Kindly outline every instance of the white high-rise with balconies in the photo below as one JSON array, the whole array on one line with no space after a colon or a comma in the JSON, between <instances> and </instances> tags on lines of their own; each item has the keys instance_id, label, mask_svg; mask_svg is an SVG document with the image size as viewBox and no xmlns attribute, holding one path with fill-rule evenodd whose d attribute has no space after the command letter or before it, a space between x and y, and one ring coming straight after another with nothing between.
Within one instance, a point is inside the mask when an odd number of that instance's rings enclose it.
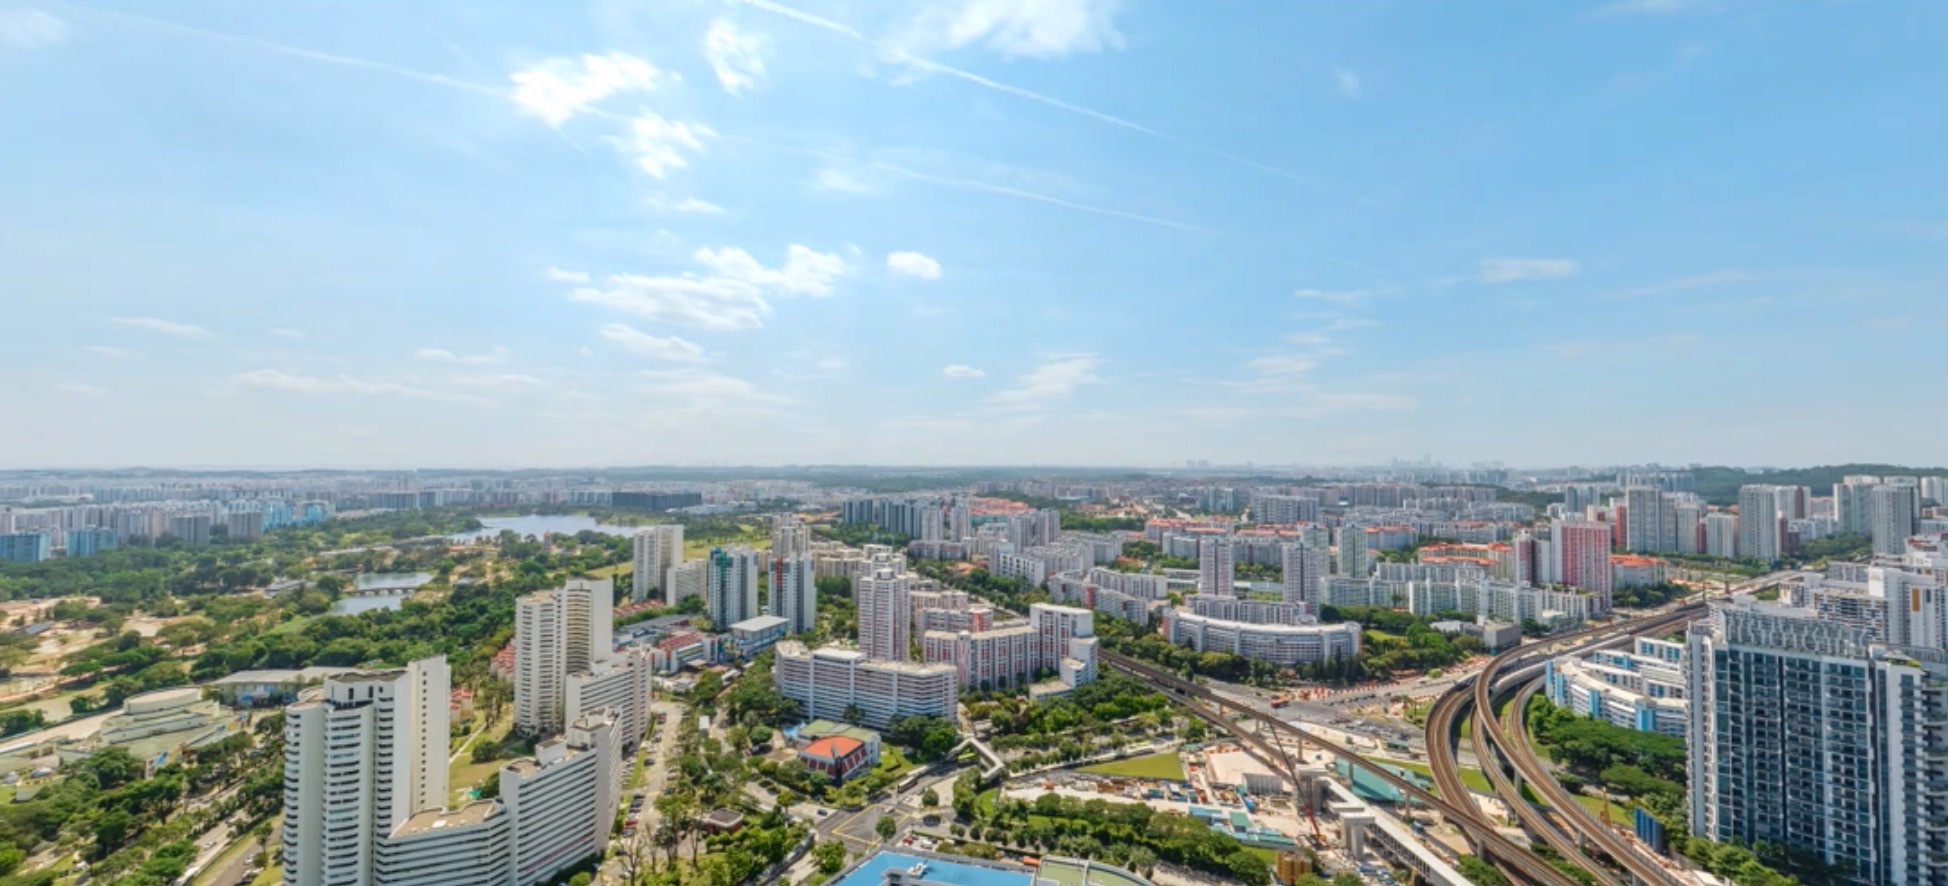
<instances>
[{"instance_id":1,"label":"white high-rise with balconies","mask_svg":"<svg viewBox=\"0 0 1948 886\"><path fill-rule=\"evenodd\" d=\"M614 580L571 579L561 588L528 595L515 600L514 669L514 726L527 735L545 735L560 732L566 720L567 678L569 674L590 674L614 658L611 620Z\"/></svg>"},{"instance_id":2,"label":"white high-rise with balconies","mask_svg":"<svg viewBox=\"0 0 1948 886\"><path fill-rule=\"evenodd\" d=\"M776 515L771 535L770 556L775 558L810 554L811 537L810 528L797 520L795 516L790 514Z\"/></svg>"},{"instance_id":3,"label":"white high-rise with balconies","mask_svg":"<svg viewBox=\"0 0 1948 886\"><path fill-rule=\"evenodd\" d=\"M1199 575L1196 589L1197 593L1230 596L1235 594L1234 542L1231 538L1223 536L1203 538L1198 542L1198 563Z\"/></svg>"},{"instance_id":4,"label":"white high-rise with balconies","mask_svg":"<svg viewBox=\"0 0 1948 886\"><path fill-rule=\"evenodd\" d=\"M872 659L901 661L909 659L912 620L909 577L902 571L887 567L880 567L857 579L855 593L857 606L858 640L859 649Z\"/></svg>"},{"instance_id":5,"label":"white high-rise with balconies","mask_svg":"<svg viewBox=\"0 0 1948 886\"><path fill-rule=\"evenodd\" d=\"M1904 554L1906 541L1914 533L1918 511L1917 486L1887 484L1873 487L1868 492L1868 526L1873 552L1877 554Z\"/></svg>"},{"instance_id":6,"label":"white high-rise with balconies","mask_svg":"<svg viewBox=\"0 0 1948 886\"><path fill-rule=\"evenodd\" d=\"M1320 583L1319 551L1311 546L1299 543L1281 545L1280 554L1282 573L1282 602L1303 605L1309 613L1317 613Z\"/></svg>"},{"instance_id":7,"label":"white high-rise with balconies","mask_svg":"<svg viewBox=\"0 0 1948 886\"><path fill-rule=\"evenodd\" d=\"M637 533L633 540L631 601L641 602L649 598L652 589L664 590L665 579L669 569L682 562L683 542L683 526L678 524L652 526ZM668 603L677 602L666 595L664 599Z\"/></svg>"},{"instance_id":8,"label":"white high-rise with balconies","mask_svg":"<svg viewBox=\"0 0 1948 886\"><path fill-rule=\"evenodd\" d=\"M280 852L285 886L375 882L377 840L391 834L421 809L440 809L446 798L450 673L444 657L418 660L400 669L342 674L326 680L316 696L285 708L284 793Z\"/></svg>"}]
</instances>

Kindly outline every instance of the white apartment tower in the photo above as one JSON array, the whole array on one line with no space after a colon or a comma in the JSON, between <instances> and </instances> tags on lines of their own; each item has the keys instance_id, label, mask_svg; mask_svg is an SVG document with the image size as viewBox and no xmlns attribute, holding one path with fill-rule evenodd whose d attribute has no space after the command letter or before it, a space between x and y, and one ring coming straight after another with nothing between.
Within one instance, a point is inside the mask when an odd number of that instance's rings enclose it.
<instances>
[{"instance_id":1,"label":"white apartment tower","mask_svg":"<svg viewBox=\"0 0 1948 886\"><path fill-rule=\"evenodd\" d=\"M717 630L727 630L729 626L761 614L758 593L758 576L761 568L759 555L748 546L735 545L713 548L710 552L706 570L706 594L707 612Z\"/></svg>"},{"instance_id":2,"label":"white apartment tower","mask_svg":"<svg viewBox=\"0 0 1948 886\"><path fill-rule=\"evenodd\" d=\"M1317 613L1320 582L1318 550L1310 545L1296 543L1281 545L1280 550L1282 573L1282 602L1302 605L1308 613Z\"/></svg>"},{"instance_id":3,"label":"white apartment tower","mask_svg":"<svg viewBox=\"0 0 1948 886\"><path fill-rule=\"evenodd\" d=\"M816 592L812 557L807 552L783 555L775 553L769 560L768 586L769 590L768 606L770 613L786 620L786 632L791 634L806 633L814 627L816 612Z\"/></svg>"},{"instance_id":4,"label":"white apartment tower","mask_svg":"<svg viewBox=\"0 0 1948 886\"><path fill-rule=\"evenodd\" d=\"M530 736L558 733L566 721L567 679L570 674L588 674L614 659L611 621L614 580L572 579L561 588L527 595L515 601L514 668L514 727Z\"/></svg>"},{"instance_id":5,"label":"white apartment tower","mask_svg":"<svg viewBox=\"0 0 1948 886\"><path fill-rule=\"evenodd\" d=\"M699 559L686 561L670 567L665 573L663 588L666 602L670 605L674 605L689 597L702 598L706 592L708 561Z\"/></svg>"},{"instance_id":6,"label":"white apartment tower","mask_svg":"<svg viewBox=\"0 0 1948 886\"><path fill-rule=\"evenodd\" d=\"M444 658L427 658L395 670L349 673L326 679L317 696L285 708L285 780L281 854L285 886L375 882L376 841L391 834L418 810L442 808L446 794L450 673Z\"/></svg>"},{"instance_id":7,"label":"white apartment tower","mask_svg":"<svg viewBox=\"0 0 1948 886\"><path fill-rule=\"evenodd\" d=\"M889 567L880 567L857 579L855 584L859 649L871 659L897 661L909 660L912 622L909 579L905 573Z\"/></svg>"},{"instance_id":8,"label":"white apartment tower","mask_svg":"<svg viewBox=\"0 0 1948 886\"><path fill-rule=\"evenodd\" d=\"M1196 589L1197 593L1229 596L1235 594L1235 580L1233 540L1228 537L1208 537L1200 540L1198 546L1198 561L1199 575Z\"/></svg>"},{"instance_id":9,"label":"white apartment tower","mask_svg":"<svg viewBox=\"0 0 1948 886\"><path fill-rule=\"evenodd\" d=\"M1767 565L1780 559L1786 516L1780 512L1778 487L1765 485L1747 485L1740 488L1738 498L1739 552L1741 556L1752 557Z\"/></svg>"},{"instance_id":10,"label":"white apartment tower","mask_svg":"<svg viewBox=\"0 0 1948 886\"><path fill-rule=\"evenodd\" d=\"M774 525L771 533L770 554L773 558L810 554L811 536L809 527L797 520L792 514L782 514L774 518Z\"/></svg>"},{"instance_id":11,"label":"white apartment tower","mask_svg":"<svg viewBox=\"0 0 1948 886\"><path fill-rule=\"evenodd\" d=\"M1900 554L1904 552L1906 540L1914 534L1918 509L1918 490L1915 486L1895 485L1872 486L1868 491L1868 528L1874 554Z\"/></svg>"},{"instance_id":12,"label":"white apartment tower","mask_svg":"<svg viewBox=\"0 0 1948 886\"><path fill-rule=\"evenodd\" d=\"M1739 516L1727 513L1712 513L1704 516L1705 554L1731 559L1740 556L1739 541Z\"/></svg>"},{"instance_id":13,"label":"white apartment tower","mask_svg":"<svg viewBox=\"0 0 1948 886\"><path fill-rule=\"evenodd\" d=\"M570 723L565 734L538 744L534 758L513 761L501 768L500 796L513 820L511 845L513 882L518 885L541 882L605 849L619 799L621 770L613 716L598 711Z\"/></svg>"},{"instance_id":14,"label":"white apartment tower","mask_svg":"<svg viewBox=\"0 0 1948 886\"><path fill-rule=\"evenodd\" d=\"M639 603L649 598L651 589L666 589L665 582L668 570L682 562L683 540L683 526L678 524L652 526L637 533L633 539L632 578L631 600ZM666 596L666 602L673 603L677 601Z\"/></svg>"}]
</instances>

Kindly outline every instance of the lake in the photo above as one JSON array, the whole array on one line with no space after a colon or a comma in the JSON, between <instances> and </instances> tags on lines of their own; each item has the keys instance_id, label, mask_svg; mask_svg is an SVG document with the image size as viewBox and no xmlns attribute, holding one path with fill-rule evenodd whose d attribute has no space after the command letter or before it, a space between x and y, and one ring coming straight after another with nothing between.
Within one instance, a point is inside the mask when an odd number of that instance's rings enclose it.
<instances>
[{"instance_id":1,"label":"lake","mask_svg":"<svg viewBox=\"0 0 1948 886\"><path fill-rule=\"evenodd\" d=\"M622 537L632 536L643 528L602 524L586 514L570 515L530 515L514 517L501 517L481 518L483 528L477 531L459 533L448 537L461 542L497 537L503 530L510 530L521 536L539 536L544 533L572 535L586 529Z\"/></svg>"},{"instance_id":2,"label":"lake","mask_svg":"<svg viewBox=\"0 0 1948 886\"><path fill-rule=\"evenodd\" d=\"M353 577L352 590L389 589L384 593L357 595L348 594L333 603L331 612L337 615L353 615L367 611L396 609L419 587L432 580L433 574L425 572L407 573L363 573Z\"/></svg>"}]
</instances>

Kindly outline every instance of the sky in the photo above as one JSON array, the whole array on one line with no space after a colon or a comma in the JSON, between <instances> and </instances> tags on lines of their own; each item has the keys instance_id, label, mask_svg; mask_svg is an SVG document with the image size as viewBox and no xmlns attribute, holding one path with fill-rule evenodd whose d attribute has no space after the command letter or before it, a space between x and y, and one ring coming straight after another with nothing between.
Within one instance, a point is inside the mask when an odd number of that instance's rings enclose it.
<instances>
[{"instance_id":1,"label":"sky","mask_svg":"<svg viewBox=\"0 0 1948 886\"><path fill-rule=\"evenodd\" d=\"M1948 4L1930 1L1637 0L1185 3L1162 0L695 0L83 3L0 0L0 389L0 467L536 467L779 464L1357 464L1429 456L1455 463L1943 464L1948 444Z\"/></svg>"}]
</instances>

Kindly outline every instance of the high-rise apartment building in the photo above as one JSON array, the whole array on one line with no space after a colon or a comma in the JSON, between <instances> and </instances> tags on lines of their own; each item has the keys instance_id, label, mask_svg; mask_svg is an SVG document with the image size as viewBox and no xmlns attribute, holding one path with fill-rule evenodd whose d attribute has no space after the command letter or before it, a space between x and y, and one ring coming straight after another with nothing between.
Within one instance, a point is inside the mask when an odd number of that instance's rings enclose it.
<instances>
[{"instance_id":1,"label":"high-rise apartment building","mask_svg":"<svg viewBox=\"0 0 1948 886\"><path fill-rule=\"evenodd\" d=\"M706 608L716 630L728 630L729 626L760 614L758 590L758 575L762 568L758 554L748 546L734 545L714 548L709 553L706 570Z\"/></svg>"},{"instance_id":2,"label":"high-rise apartment building","mask_svg":"<svg viewBox=\"0 0 1948 886\"><path fill-rule=\"evenodd\" d=\"M1855 883L1936 886L1948 879L1948 742L1948 662L1941 650L1880 644L1869 629L1824 618L1813 610L1747 600L1714 606L1708 620L1693 624L1687 635L1687 693L1692 705L1686 729L1691 831L1714 840L1765 843L1816 856Z\"/></svg>"},{"instance_id":3,"label":"high-rise apartment building","mask_svg":"<svg viewBox=\"0 0 1948 886\"><path fill-rule=\"evenodd\" d=\"M1609 612L1613 578L1610 556L1612 536L1611 526L1602 523L1557 521L1552 527L1552 536L1559 565L1558 573L1560 583L1591 592L1594 598L1589 609L1592 617Z\"/></svg>"},{"instance_id":4,"label":"high-rise apartment building","mask_svg":"<svg viewBox=\"0 0 1948 886\"><path fill-rule=\"evenodd\" d=\"M1780 510L1781 490L1789 488L1767 485L1747 485L1740 488L1738 496L1739 554L1743 557L1750 557L1767 564L1777 562L1783 554L1785 528L1788 517Z\"/></svg>"},{"instance_id":5,"label":"high-rise apartment building","mask_svg":"<svg viewBox=\"0 0 1948 886\"><path fill-rule=\"evenodd\" d=\"M785 632L790 635L811 631L815 623L817 601L812 557L804 552L780 555L774 551L768 562L768 608L770 613L786 620Z\"/></svg>"},{"instance_id":6,"label":"high-rise apartment building","mask_svg":"<svg viewBox=\"0 0 1948 886\"><path fill-rule=\"evenodd\" d=\"M441 808L446 798L450 673L443 657L418 660L400 669L342 674L325 680L318 697L285 708L284 787L281 851L285 886L347 883L362 884L376 882L376 845L420 810Z\"/></svg>"},{"instance_id":7,"label":"high-rise apartment building","mask_svg":"<svg viewBox=\"0 0 1948 886\"><path fill-rule=\"evenodd\" d=\"M0 561L15 562L39 562L49 558L51 548L46 535L40 532L26 531L28 532L13 532L0 535Z\"/></svg>"},{"instance_id":8,"label":"high-rise apartment building","mask_svg":"<svg viewBox=\"0 0 1948 886\"><path fill-rule=\"evenodd\" d=\"M667 590L665 583L668 570L682 562L683 543L683 526L678 523L652 526L637 533L633 539L631 600L638 603L650 598L652 590ZM666 594L665 601L672 604L677 601Z\"/></svg>"},{"instance_id":9,"label":"high-rise apartment building","mask_svg":"<svg viewBox=\"0 0 1948 886\"><path fill-rule=\"evenodd\" d=\"M793 515L786 514L775 517L770 542L770 557L775 558L810 554L811 537L810 528L796 519Z\"/></svg>"},{"instance_id":10,"label":"high-rise apartment building","mask_svg":"<svg viewBox=\"0 0 1948 886\"><path fill-rule=\"evenodd\" d=\"M1868 492L1868 521L1873 553L1879 554L1900 554L1904 552L1906 540L1914 534L1918 510L1918 490L1915 486L1889 485L1872 486Z\"/></svg>"},{"instance_id":11,"label":"high-rise apartment building","mask_svg":"<svg viewBox=\"0 0 1948 886\"><path fill-rule=\"evenodd\" d=\"M69 529L65 534L64 556L71 558L91 556L98 553L116 550L119 545L119 535L114 529L100 528Z\"/></svg>"},{"instance_id":12,"label":"high-rise apartment building","mask_svg":"<svg viewBox=\"0 0 1948 886\"><path fill-rule=\"evenodd\" d=\"M1834 514L1837 532L1847 534L1868 535L1871 531L1868 495L1870 490L1881 485L1881 477L1866 475L1848 475L1833 486Z\"/></svg>"},{"instance_id":13,"label":"high-rise apartment building","mask_svg":"<svg viewBox=\"0 0 1948 886\"><path fill-rule=\"evenodd\" d=\"M1711 513L1704 517L1705 554L1731 559L1741 556L1739 545L1740 532L1738 516L1730 513Z\"/></svg>"},{"instance_id":14,"label":"high-rise apartment building","mask_svg":"<svg viewBox=\"0 0 1948 886\"><path fill-rule=\"evenodd\" d=\"M704 598L707 586L708 561L702 559L685 561L669 568L665 572L663 588L666 602L671 606L691 597Z\"/></svg>"},{"instance_id":15,"label":"high-rise apartment building","mask_svg":"<svg viewBox=\"0 0 1948 886\"><path fill-rule=\"evenodd\" d=\"M514 884L531 884L545 881L572 866L600 854L605 850L616 812L621 782L616 724L612 718L597 712L571 722L564 734L538 744L534 758L514 761L501 768L500 796L512 819L510 866Z\"/></svg>"},{"instance_id":16,"label":"high-rise apartment building","mask_svg":"<svg viewBox=\"0 0 1948 886\"><path fill-rule=\"evenodd\" d=\"M1279 546L1282 571L1282 598L1284 602L1305 606L1308 612L1317 612L1320 583L1319 550L1309 545L1294 543Z\"/></svg>"},{"instance_id":17,"label":"high-rise apartment building","mask_svg":"<svg viewBox=\"0 0 1948 886\"><path fill-rule=\"evenodd\" d=\"M855 581L859 649L872 659L900 661L909 659L912 622L909 579L904 572L888 567L881 567Z\"/></svg>"},{"instance_id":18,"label":"high-rise apartment building","mask_svg":"<svg viewBox=\"0 0 1948 886\"><path fill-rule=\"evenodd\" d=\"M1366 578L1372 572L1372 555L1368 548L1367 536L1362 525L1349 523L1342 524L1337 533L1336 574L1356 578Z\"/></svg>"},{"instance_id":19,"label":"high-rise apartment building","mask_svg":"<svg viewBox=\"0 0 1948 886\"><path fill-rule=\"evenodd\" d=\"M1226 536L1214 536L1201 539L1198 543L1198 564L1199 574L1196 590L1199 594L1235 595L1234 541Z\"/></svg>"},{"instance_id":20,"label":"high-rise apartment building","mask_svg":"<svg viewBox=\"0 0 1948 886\"><path fill-rule=\"evenodd\" d=\"M1665 505L1667 497L1663 491L1654 487L1632 487L1624 490L1624 550L1639 552L1656 552L1673 550L1676 546L1673 536L1666 545Z\"/></svg>"},{"instance_id":21,"label":"high-rise apartment building","mask_svg":"<svg viewBox=\"0 0 1948 886\"><path fill-rule=\"evenodd\" d=\"M514 726L529 735L547 735L561 731L567 719L567 679L570 674L590 674L615 658L611 625L613 580L570 579L562 588L528 595L515 600L514 669Z\"/></svg>"}]
</instances>

